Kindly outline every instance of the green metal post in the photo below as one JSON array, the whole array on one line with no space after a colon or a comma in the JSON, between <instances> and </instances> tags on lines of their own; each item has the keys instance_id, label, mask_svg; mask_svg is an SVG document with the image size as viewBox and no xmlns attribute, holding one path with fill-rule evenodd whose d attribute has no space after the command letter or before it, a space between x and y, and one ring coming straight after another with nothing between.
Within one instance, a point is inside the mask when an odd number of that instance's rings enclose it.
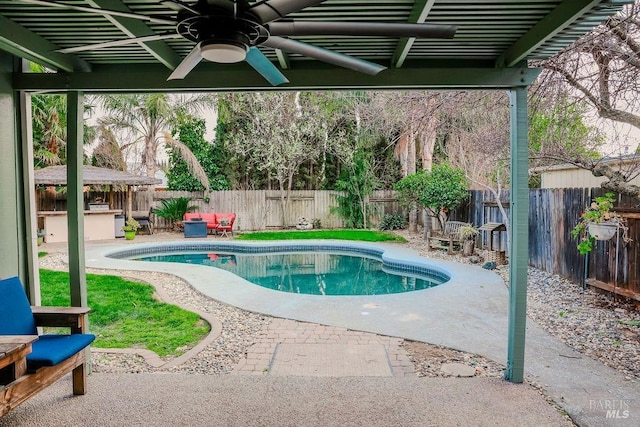
<instances>
[{"instance_id":1,"label":"green metal post","mask_svg":"<svg viewBox=\"0 0 640 427\"><path fill-rule=\"evenodd\" d=\"M24 275L27 280L23 280L27 287L27 294L32 305L41 305L41 297L38 262L37 224L34 176L34 162L32 141L33 141L31 105L31 97L28 93L21 91L18 98L19 102L18 116L17 120L20 124L21 130L21 143L20 150L23 192L23 201L26 238L25 242L27 254L26 261L26 270Z\"/></svg>"},{"instance_id":2,"label":"green metal post","mask_svg":"<svg viewBox=\"0 0 640 427\"><path fill-rule=\"evenodd\" d=\"M83 114L84 110L83 93L75 91L67 92L67 208L69 265L70 283L71 305L87 307L87 299L84 247L84 208L82 168L83 162Z\"/></svg>"},{"instance_id":3,"label":"green metal post","mask_svg":"<svg viewBox=\"0 0 640 427\"><path fill-rule=\"evenodd\" d=\"M510 219L509 296L509 319L507 364L505 377L509 382L519 383L523 382L525 345L528 254L528 221L529 201L528 178L527 100L527 91L526 87L511 88L510 95L511 149L511 194L510 199L511 215Z\"/></svg>"}]
</instances>

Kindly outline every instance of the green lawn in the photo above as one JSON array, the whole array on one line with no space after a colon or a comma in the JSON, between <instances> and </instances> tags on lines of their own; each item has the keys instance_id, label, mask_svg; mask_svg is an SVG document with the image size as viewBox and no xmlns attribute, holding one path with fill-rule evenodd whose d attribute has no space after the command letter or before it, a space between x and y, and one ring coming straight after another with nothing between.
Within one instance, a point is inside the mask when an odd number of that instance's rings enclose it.
<instances>
[{"instance_id":1,"label":"green lawn","mask_svg":"<svg viewBox=\"0 0 640 427\"><path fill-rule=\"evenodd\" d=\"M202 339L209 332L210 326L197 315L176 306L156 301L152 296L154 291L151 286L126 280L118 276L86 274L87 284L88 304L92 311L89 315L89 330L96 335L95 347L106 348L144 348L154 351L160 356L179 355ZM66 306L70 305L68 273L40 269L42 305L55 305Z\"/></svg>"},{"instance_id":2,"label":"green lawn","mask_svg":"<svg viewBox=\"0 0 640 427\"><path fill-rule=\"evenodd\" d=\"M244 233L237 236L236 239L241 240L291 240L314 239L326 239L353 240L373 242L407 242L404 238L386 232L367 230L346 230L315 230L293 231L278 231L256 232Z\"/></svg>"}]
</instances>

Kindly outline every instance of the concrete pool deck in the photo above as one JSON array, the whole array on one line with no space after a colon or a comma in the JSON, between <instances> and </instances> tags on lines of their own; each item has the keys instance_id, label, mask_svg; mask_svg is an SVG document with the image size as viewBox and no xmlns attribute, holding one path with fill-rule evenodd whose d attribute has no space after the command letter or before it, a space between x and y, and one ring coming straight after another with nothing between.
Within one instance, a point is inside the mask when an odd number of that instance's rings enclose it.
<instances>
[{"instance_id":1,"label":"concrete pool deck","mask_svg":"<svg viewBox=\"0 0 640 427\"><path fill-rule=\"evenodd\" d=\"M491 358L503 364L507 350L505 334L488 341L484 334L507 329L507 291L501 278L496 274L478 267L469 267L447 261L429 260L428 264L447 272L452 277L447 283L425 290L396 294L368 296L333 296L303 295L276 291L257 286L227 271L202 265L154 262L143 262L113 258L106 256L122 251L123 245L86 247L86 267L159 272L174 274L184 279L204 295L243 309L273 316L358 330L422 341L466 351L461 345L476 349L475 353L483 354L496 350ZM318 241L291 242L259 243L234 242L238 247L265 246L333 245L337 248L347 245L364 250L383 250L385 259L399 260L408 264L422 264L427 260L411 250L390 245ZM169 243L126 245L127 251L161 247L167 248L189 246L193 252L199 244L215 244L219 242L203 241ZM506 316L490 315L502 311ZM230 243L222 240L223 246Z\"/></svg>"},{"instance_id":2,"label":"concrete pool deck","mask_svg":"<svg viewBox=\"0 0 640 427\"><path fill-rule=\"evenodd\" d=\"M451 273L451 282L430 289L402 294L372 296L330 297L290 294L268 290L252 284L228 272L210 267L167 263L142 263L134 261L106 258L105 254L122 249L123 245L93 245L86 248L86 263L88 267L98 268L164 272L180 276L205 295L241 308L278 317L342 327L431 343L482 355L502 364L506 363L508 291L498 275L477 267L430 259L429 263ZM571 349L528 320L525 367L526 378L543 386L549 396L570 414L579 425L602 425L612 422L616 425L640 425L640 388L637 382L625 380L622 374ZM359 243L355 246L384 248L386 256L403 260L411 263L425 261L411 250L392 245ZM605 418L608 403L617 404L628 411L618 413L621 418L610 420ZM146 244L133 244L125 248L142 247Z\"/></svg>"}]
</instances>

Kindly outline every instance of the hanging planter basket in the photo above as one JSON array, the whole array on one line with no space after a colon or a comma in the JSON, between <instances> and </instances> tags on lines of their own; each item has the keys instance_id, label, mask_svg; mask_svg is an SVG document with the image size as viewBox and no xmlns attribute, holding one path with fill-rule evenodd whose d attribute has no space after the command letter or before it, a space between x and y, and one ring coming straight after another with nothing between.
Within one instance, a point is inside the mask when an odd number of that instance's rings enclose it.
<instances>
[{"instance_id":1,"label":"hanging planter basket","mask_svg":"<svg viewBox=\"0 0 640 427\"><path fill-rule=\"evenodd\" d=\"M593 236L597 240L608 240L615 236L619 225L617 221L608 221L610 222L594 223L588 223L588 229L589 235Z\"/></svg>"}]
</instances>

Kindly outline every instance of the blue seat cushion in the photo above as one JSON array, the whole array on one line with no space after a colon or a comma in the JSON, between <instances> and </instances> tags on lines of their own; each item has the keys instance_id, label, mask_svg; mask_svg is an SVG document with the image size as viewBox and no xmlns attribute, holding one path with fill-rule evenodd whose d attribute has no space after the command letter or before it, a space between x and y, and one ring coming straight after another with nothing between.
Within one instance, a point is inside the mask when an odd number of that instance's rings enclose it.
<instances>
[{"instance_id":1,"label":"blue seat cushion","mask_svg":"<svg viewBox=\"0 0 640 427\"><path fill-rule=\"evenodd\" d=\"M19 277L12 277L6 279L0 280L0 335L37 335L36 326L30 305Z\"/></svg>"},{"instance_id":2,"label":"blue seat cushion","mask_svg":"<svg viewBox=\"0 0 640 427\"><path fill-rule=\"evenodd\" d=\"M39 336L39 339L32 344L32 352L26 357L28 370L34 370L44 366L53 366L67 359L86 347L95 340L95 335L89 334L56 335L52 334Z\"/></svg>"}]
</instances>

